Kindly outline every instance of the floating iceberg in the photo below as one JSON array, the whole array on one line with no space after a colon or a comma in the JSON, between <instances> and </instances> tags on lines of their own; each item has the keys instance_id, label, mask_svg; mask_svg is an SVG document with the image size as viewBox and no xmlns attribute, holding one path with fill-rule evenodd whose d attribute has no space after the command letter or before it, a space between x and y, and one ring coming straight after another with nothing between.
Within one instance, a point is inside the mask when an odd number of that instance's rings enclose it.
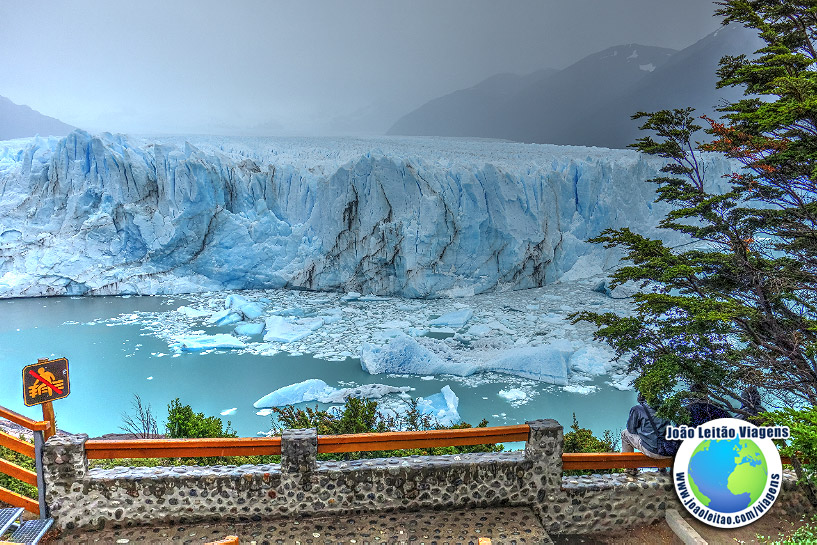
<instances>
[{"instance_id":1,"label":"floating iceberg","mask_svg":"<svg viewBox=\"0 0 817 545\"><path fill-rule=\"evenodd\" d=\"M243 323L236 326L235 330L236 334L249 336L258 335L262 333L264 329L265 325L258 323Z\"/></svg>"},{"instance_id":2,"label":"floating iceberg","mask_svg":"<svg viewBox=\"0 0 817 545\"><path fill-rule=\"evenodd\" d=\"M308 319L289 321L285 318L281 316L273 316L266 319L265 328L264 341L270 342L291 343L303 339L322 326L324 323L321 318Z\"/></svg>"},{"instance_id":3,"label":"floating iceberg","mask_svg":"<svg viewBox=\"0 0 817 545\"><path fill-rule=\"evenodd\" d=\"M510 402L525 400L528 396L523 390L516 388L510 388L506 390L500 390L498 395L504 399Z\"/></svg>"},{"instance_id":4,"label":"floating iceberg","mask_svg":"<svg viewBox=\"0 0 817 545\"><path fill-rule=\"evenodd\" d=\"M421 413L431 415L443 426L450 426L459 423L461 420L458 410L459 399L449 386L447 385L442 388L440 393L432 395L426 398L419 398L417 408Z\"/></svg>"},{"instance_id":5,"label":"floating iceberg","mask_svg":"<svg viewBox=\"0 0 817 545\"><path fill-rule=\"evenodd\" d=\"M247 299L241 295L237 294L229 294L225 300L224 309L239 309L243 306L250 303Z\"/></svg>"},{"instance_id":6,"label":"floating iceberg","mask_svg":"<svg viewBox=\"0 0 817 545\"><path fill-rule=\"evenodd\" d=\"M544 346L513 348L506 351L501 356L485 365L485 369L523 377L558 385L566 385L568 378L568 360L575 350L566 342L555 342Z\"/></svg>"},{"instance_id":7,"label":"floating iceberg","mask_svg":"<svg viewBox=\"0 0 817 545\"><path fill-rule=\"evenodd\" d=\"M362 346L360 354L361 364L364 370L371 374L397 374L430 375L448 374L460 376L468 376L478 372L492 371L519 376L553 384L562 385L567 384L569 369L568 363L577 349L568 341L553 341L544 345L534 346L510 347L485 351L474 350L470 353L457 353L448 349L446 345L437 343L436 347L443 353L443 357L421 344L415 339L403 334L397 334L387 345L377 346L367 343ZM429 345L435 341L426 340Z\"/></svg>"},{"instance_id":8,"label":"floating iceberg","mask_svg":"<svg viewBox=\"0 0 817 545\"><path fill-rule=\"evenodd\" d=\"M399 334L385 346L379 347L367 343L362 346L360 354L361 365L365 371L371 374L381 374L385 373L426 375L447 374L462 376L468 376L479 370L473 364L444 361L428 349L418 343L415 339L404 334Z\"/></svg>"},{"instance_id":9,"label":"floating iceberg","mask_svg":"<svg viewBox=\"0 0 817 545\"><path fill-rule=\"evenodd\" d=\"M278 389L257 400L253 405L256 408L268 408L288 405L317 400L319 396L330 394L335 390L328 386L327 383L319 379L309 379L302 382L286 386Z\"/></svg>"},{"instance_id":10,"label":"floating iceberg","mask_svg":"<svg viewBox=\"0 0 817 545\"><path fill-rule=\"evenodd\" d=\"M179 336L174 339L183 351L198 351L217 348L234 349L246 348L246 344L229 334L217 334L215 335L201 335Z\"/></svg>"},{"instance_id":11,"label":"floating iceberg","mask_svg":"<svg viewBox=\"0 0 817 545\"><path fill-rule=\"evenodd\" d=\"M410 391L410 387L398 387L380 384L368 384L350 388L334 388L329 386L323 381L319 379L309 379L305 381L280 388L253 403L255 408L270 407L275 407L313 401L330 404L343 403L350 397L373 399L381 398L392 393L404 393Z\"/></svg>"},{"instance_id":12,"label":"floating iceberg","mask_svg":"<svg viewBox=\"0 0 817 545\"><path fill-rule=\"evenodd\" d=\"M186 306L181 306L176 311L188 317L193 318L198 318L211 315L211 311L197 309Z\"/></svg>"},{"instance_id":13,"label":"floating iceberg","mask_svg":"<svg viewBox=\"0 0 817 545\"><path fill-rule=\"evenodd\" d=\"M241 315L228 308L213 314L207 321L208 324L223 325L228 325L242 321Z\"/></svg>"},{"instance_id":14,"label":"floating iceberg","mask_svg":"<svg viewBox=\"0 0 817 545\"><path fill-rule=\"evenodd\" d=\"M473 315L473 309L468 308L455 311L449 312L429 322L429 326L445 326L457 329L461 328L470 320Z\"/></svg>"}]
</instances>

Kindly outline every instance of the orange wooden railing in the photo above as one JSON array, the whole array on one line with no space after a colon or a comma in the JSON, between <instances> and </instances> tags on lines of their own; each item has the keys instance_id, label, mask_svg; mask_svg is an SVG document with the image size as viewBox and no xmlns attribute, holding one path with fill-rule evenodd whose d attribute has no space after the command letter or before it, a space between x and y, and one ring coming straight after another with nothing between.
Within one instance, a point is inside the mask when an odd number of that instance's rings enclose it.
<instances>
[{"instance_id":1,"label":"orange wooden railing","mask_svg":"<svg viewBox=\"0 0 817 545\"><path fill-rule=\"evenodd\" d=\"M0 445L34 459L39 472L33 472L6 460L0 458L0 472L38 488L39 502L1 487L0 488L0 501L16 507L21 507L31 512L41 516L44 505L44 497L42 484L37 477L42 474L41 446L45 438L43 434L54 433L53 424L47 421L35 421L6 408L0 406L0 417L15 423L34 432L37 446L0 431Z\"/></svg>"},{"instance_id":2,"label":"orange wooden railing","mask_svg":"<svg viewBox=\"0 0 817 545\"><path fill-rule=\"evenodd\" d=\"M663 468L671 467L673 459L653 459L640 452L635 453L564 453L562 457L563 463L563 470L617 469L650 467Z\"/></svg>"},{"instance_id":3,"label":"orange wooden railing","mask_svg":"<svg viewBox=\"0 0 817 545\"><path fill-rule=\"evenodd\" d=\"M510 426L421 431L354 434L346 435L323 435L318 437L318 453L332 453L378 451L454 446L492 444L508 442L527 441L529 433L529 425Z\"/></svg>"},{"instance_id":4,"label":"orange wooden railing","mask_svg":"<svg viewBox=\"0 0 817 545\"><path fill-rule=\"evenodd\" d=\"M88 440L85 444L88 459L156 458L213 457L262 455L281 454L281 440L279 436L270 438L213 438L191 439L148 439L126 440Z\"/></svg>"},{"instance_id":5,"label":"orange wooden railing","mask_svg":"<svg viewBox=\"0 0 817 545\"><path fill-rule=\"evenodd\" d=\"M529 425L404 432L371 433L342 435L320 435L317 440L319 453L361 452L504 443L528 441ZM228 456L268 455L281 453L281 437L268 438L175 439L113 440L90 440L85 443L87 458L92 459L213 457ZM652 467L671 467L671 460L654 460L640 453L564 453L563 458L563 470L588 469L606 469Z\"/></svg>"}]
</instances>

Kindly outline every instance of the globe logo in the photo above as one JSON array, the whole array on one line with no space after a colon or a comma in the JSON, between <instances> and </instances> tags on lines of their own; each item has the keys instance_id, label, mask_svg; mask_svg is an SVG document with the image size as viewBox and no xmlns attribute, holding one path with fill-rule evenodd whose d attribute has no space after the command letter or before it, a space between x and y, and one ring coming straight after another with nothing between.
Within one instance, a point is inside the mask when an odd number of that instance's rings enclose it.
<instances>
[{"instance_id":1,"label":"globe logo","mask_svg":"<svg viewBox=\"0 0 817 545\"><path fill-rule=\"evenodd\" d=\"M761 428L740 420L732 419L718 419L694 428L673 428L673 437L668 430L668 438L683 438L673 466L673 480L681 503L694 516L706 524L723 528L734 528L750 524L767 512L779 494L782 482L782 466L778 452L771 438L788 438L788 429L769 427Z\"/></svg>"},{"instance_id":2,"label":"globe logo","mask_svg":"<svg viewBox=\"0 0 817 545\"><path fill-rule=\"evenodd\" d=\"M694 451L689 462L688 469L690 488L697 499L703 504L721 513L735 513L755 504L764 490L768 477L768 468L765 457L756 443L750 440L740 440L736 438L732 440L703 440Z\"/></svg>"}]
</instances>

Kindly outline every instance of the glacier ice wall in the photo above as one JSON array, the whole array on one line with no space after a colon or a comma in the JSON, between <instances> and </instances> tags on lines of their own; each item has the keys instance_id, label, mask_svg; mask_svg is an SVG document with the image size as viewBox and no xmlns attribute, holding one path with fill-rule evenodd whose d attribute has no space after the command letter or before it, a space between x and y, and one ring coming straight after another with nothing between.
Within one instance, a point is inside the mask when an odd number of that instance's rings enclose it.
<instances>
[{"instance_id":1,"label":"glacier ice wall","mask_svg":"<svg viewBox=\"0 0 817 545\"><path fill-rule=\"evenodd\" d=\"M663 162L631 151L434 138L375 138L371 139L162 137L141 138L76 131L61 139L28 139L0 142L0 297L78 294L173 293L213 290L283 287L425 297L473 294L496 288L518 289L537 286L566 277L585 276L612 266L617 256L584 241L605 228L627 226L655 236L654 226L666 209L654 203L653 187L643 181L657 172ZM708 175L714 180L731 170L730 164L716 157L707 159Z\"/></svg>"}]
</instances>

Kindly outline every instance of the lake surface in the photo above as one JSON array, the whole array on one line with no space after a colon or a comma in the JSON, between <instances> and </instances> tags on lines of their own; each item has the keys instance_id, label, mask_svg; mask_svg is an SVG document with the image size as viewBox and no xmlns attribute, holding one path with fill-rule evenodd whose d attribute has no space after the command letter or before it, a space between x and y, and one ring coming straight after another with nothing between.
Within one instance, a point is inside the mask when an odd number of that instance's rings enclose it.
<instances>
[{"instance_id":1,"label":"lake surface","mask_svg":"<svg viewBox=\"0 0 817 545\"><path fill-rule=\"evenodd\" d=\"M459 412L463 420L475 424L485 417L491 425L515 424L538 418L555 418L568 430L574 411L581 425L599 433L608 428L616 434L625 425L629 409L635 402L635 392L616 389L602 375L585 384L598 387L592 394L571 393L557 386L494 373L464 377L439 376L371 375L363 371L357 357L333 362L306 355L238 353L223 349L198 353L176 352L168 341L134 317L139 313L167 313L191 302L183 296L48 298L0 300L0 404L35 419L41 419L40 408L23 406L21 369L39 358L68 357L70 364L71 396L54 403L59 428L92 436L121 431L122 414L130 411L134 393L150 404L163 425L169 401L176 398L209 416L236 407L235 414L220 417L231 421L240 436L253 436L270 429L270 416L258 416L252 402L278 388L312 378L320 378L332 386L383 384L412 387L411 397L430 396L448 384L459 398ZM522 387L529 395L523 402L512 403L497 394L508 387ZM229 333L233 327L210 327L206 330ZM382 401L388 407L389 397Z\"/></svg>"}]
</instances>

